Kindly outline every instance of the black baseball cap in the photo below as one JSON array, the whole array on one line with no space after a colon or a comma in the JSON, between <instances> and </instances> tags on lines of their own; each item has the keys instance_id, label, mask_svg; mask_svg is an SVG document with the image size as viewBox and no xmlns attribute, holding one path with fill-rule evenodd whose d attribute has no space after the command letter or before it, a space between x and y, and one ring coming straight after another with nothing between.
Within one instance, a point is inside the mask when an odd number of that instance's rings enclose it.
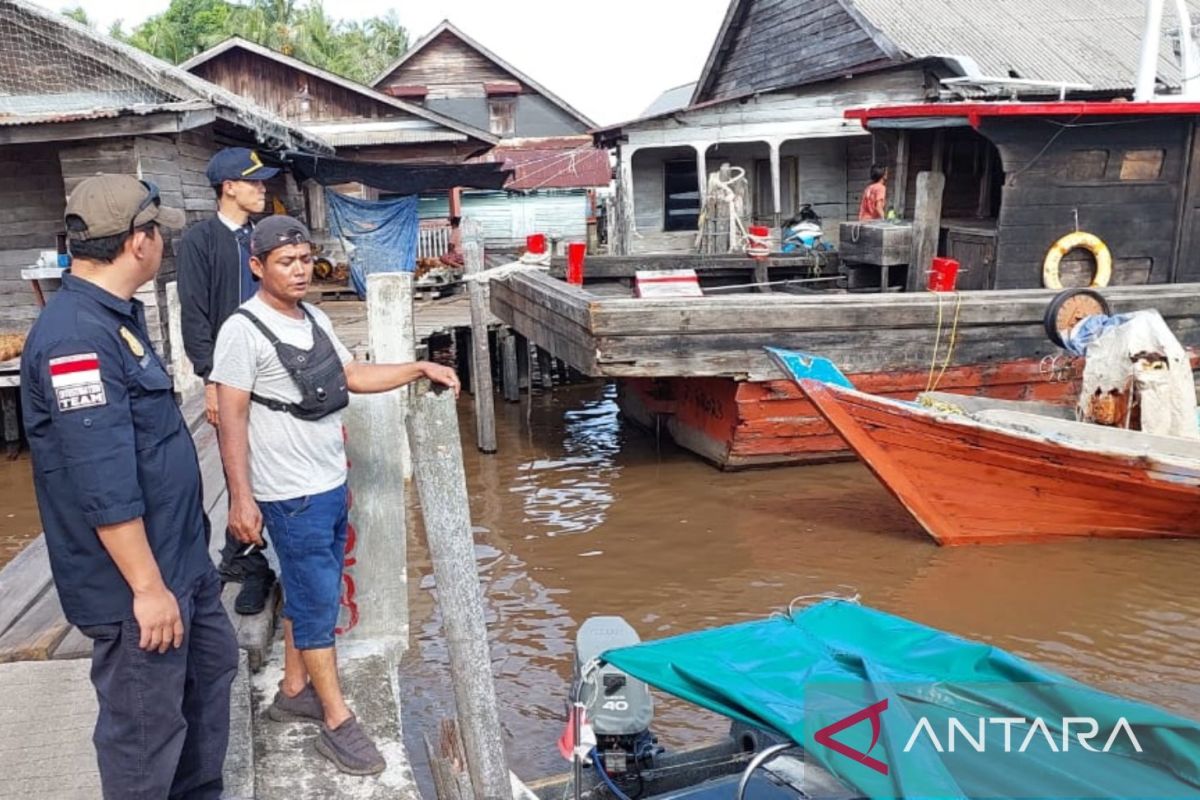
<instances>
[{"instance_id":1,"label":"black baseball cap","mask_svg":"<svg viewBox=\"0 0 1200 800\"><path fill-rule=\"evenodd\" d=\"M226 148L215 154L208 163L206 174L210 184L216 186L227 180L236 181L266 181L278 174L280 169L265 166L257 152L247 148Z\"/></svg>"},{"instance_id":2,"label":"black baseball cap","mask_svg":"<svg viewBox=\"0 0 1200 800\"><path fill-rule=\"evenodd\" d=\"M290 216L275 215L264 218L256 224L251 235L250 246L251 255L260 259L273 250L284 245L311 243L311 235L304 224Z\"/></svg>"}]
</instances>

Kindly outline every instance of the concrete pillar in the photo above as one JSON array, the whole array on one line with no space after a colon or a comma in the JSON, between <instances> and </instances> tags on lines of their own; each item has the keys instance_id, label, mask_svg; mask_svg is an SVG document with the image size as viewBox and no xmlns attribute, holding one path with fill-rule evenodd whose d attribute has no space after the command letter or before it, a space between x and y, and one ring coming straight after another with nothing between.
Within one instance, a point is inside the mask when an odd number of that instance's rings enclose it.
<instances>
[{"instance_id":1,"label":"concrete pillar","mask_svg":"<svg viewBox=\"0 0 1200 800\"><path fill-rule=\"evenodd\" d=\"M768 141L770 156L770 167L772 186L773 210L773 228L778 229L781 224L782 199L781 172L781 159L780 154L781 142L777 140Z\"/></svg>"},{"instance_id":2,"label":"concrete pillar","mask_svg":"<svg viewBox=\"0 0 1200 800\"><path fill-rule=\"evenodd\" d=\"M407 272L374 273L367 276L367 301L368 347L373 363L408 363L416 360L416 350L413 305L413 274ZM396 432L395 446L400 451L405 481L412 478L411 457L403 423L407 409L408 393L407 388L388 393L401 408L401 426Z\"/></svg>"},{"instance_id":3,"label":"concrete pillar","mask_svg":"<svg viewBox=\"0 0 1200 800\"><path fill-rule=\"evenodd\" d=\"M349 465L348 484L351 496L348 537L343 578L341 629L342 638L348 641L380 640L396 652L407 648L408 630L405 489L404 467L395 437L404 429L404 409L392 393L353 396L343 416Z\"/></svg>"}]
</instances>

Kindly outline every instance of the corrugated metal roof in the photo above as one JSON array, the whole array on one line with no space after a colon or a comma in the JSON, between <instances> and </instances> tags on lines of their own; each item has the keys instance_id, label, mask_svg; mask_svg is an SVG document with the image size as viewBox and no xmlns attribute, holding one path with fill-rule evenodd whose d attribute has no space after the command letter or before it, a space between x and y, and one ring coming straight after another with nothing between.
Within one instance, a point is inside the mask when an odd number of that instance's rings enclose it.
<instances>
[{"instance_id":1,"label":"corrugated metal roof","mask_svg":"<svg viewBox=\"0 0 1200 800\"><path fill-rule=\"evenodd\" d=\"M848 6L855 9L907 55L917 57L959 55L973 59L988 77L1005 77L1013 73L1022 79L1088 83L1098 90L1125 90L1135 86L1145 12L1144 3L1125 0L892 0L842 0ZM1179 86L1180 70L1164 37L1159 60L1159 77L1170 86ZM1167 26L1176 25L1171 3L1167 3ZM1194 14L1200 10L1200 2L1187 0Z\"/></svg>"},{"instance_id":2,"label":"corrugated metal roof","mask_svg":"<svg viewBox=\"0 0 1200 800\"><path fill-rule=\"evenodd\" d=\"M639 116L648 117L681 109L688 106L695 89L696 83L693 82L669 89L664 92L649 105Z\"/></svg>"},{"instance_id":3,"label":"corrugated metal roof","mask_svg":"<svg viewBox=\"0 0 1200 800\"><path fill-rule=\"evenodd\" d=\"M156 113L174 113L212 109L213 105L200 101L185 101L174 103L148 104L132 104L124 108L102 107L86 107L73 110L71 105L66 105L62 111L41 111L30 113L7 113L7 109L0 108L0 126L5 126L69 122L113 118L125 115L136 115L143 116Z\"/></svg>"},{"instance_id":4,"label":"corrugated metal roof","mask_svg":"<svg viewBox=\"0 0 1200 800\"><path fill-rule=\"evenodd\" d=\"M364 119L305 124L304 128L336 147L452 142L465 142L470 138L465 134L422 120L411 120Z\"/></svg>"},{"instance_id":5,"label":"corrugated metal roof","mask_svg":"<svg viewBox=\"0 0 1200 800\"><path fill-rule=\"evenodd\" d=\"M595 149L589 136L559 137L544 140L526 139L515 145L506 140L476 160L482 162L500 163L514 172L505 189L516 191L532 191L542 189L564 189L602 187L610 185L612 173L608 150Z\"/></svg>"},{"instance_id":6,"label":"corrugated metal roof","mask_svg":"<svg viewBox=\"0 0 1200 800\"><path fill-rule=\"evenodd\" d=\"M282 149L300 149L312 152L332 152L331 146L301 129L220 87L199 78L166 62L26 0L0 0L0 18L37 32L37 39L31 37L30 55L54 63L54 59L85 56L102 60L106 66L129 77L131 85L146 86L145 104L199 101L219 109L223 116L255 133L261 143ZM48 91L31 97L41 98L41 107L27 105L17 114L6 116L2 124L15 124L40 117L62 113L59 97L72 93ZM86 113L114 116L135 111L124 92L106 92L99 87L106 100ZM4 84L5 74L0 71L0 89ZM22 76L12 75L13 80L20 82ZM35 61L30 69L38 69Z\"/></svg>"}]
</instances>

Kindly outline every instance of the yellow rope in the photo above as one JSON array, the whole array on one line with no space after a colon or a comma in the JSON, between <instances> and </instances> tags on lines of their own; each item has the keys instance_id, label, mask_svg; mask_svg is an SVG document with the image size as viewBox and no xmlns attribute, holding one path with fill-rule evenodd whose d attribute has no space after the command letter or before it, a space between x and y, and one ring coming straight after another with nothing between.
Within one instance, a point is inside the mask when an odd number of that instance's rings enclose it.
<instances>
[{"instance_id":1,"label":"yellow rope","mask_svg":"<svg viewBox=\"0 0 1200 800\"><path fill-rule=\"evenodd\" d=\"M966 411L961 407L942 400L932 398L923 394L919 399L920 405L940 412L966 416Z\"/></svg>"},{"instance_id":2,"label":"yellow rope","mask_svg":"<svg viewBox=\"0 0 1200 800\"><path fill-rule=\"evenodd\" d=\"M937 293L937 323L934 348L925 390L927 392L932 390L934 378L934 373L936 369L943 324L942 293Z\"/></svg>"},{"instance_id":3,"label":"yellow rope","mask_svg":"<svg viewBox=\"0 0 1200 800\"><path fill-rule=\"evenodd\" d=\"M960 316L962 295L956 291L956 304L954 318L947 352L941 370L932 385L932 390L936 390L949 366L952 358L957 341L957 334Z\"/></svg>"}]
</instances>

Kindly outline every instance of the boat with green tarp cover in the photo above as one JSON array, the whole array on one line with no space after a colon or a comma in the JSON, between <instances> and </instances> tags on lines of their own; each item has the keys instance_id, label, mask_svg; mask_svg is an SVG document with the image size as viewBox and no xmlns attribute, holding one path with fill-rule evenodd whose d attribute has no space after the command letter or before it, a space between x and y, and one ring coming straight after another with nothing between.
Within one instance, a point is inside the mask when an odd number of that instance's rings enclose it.
<instances>
[{"instance_id":1,"label":"boat with green tarp cover","mask_svg":"<svg viewBox=\"0 0 1200 800\"><path fill-rule=\"evenodd\" d=\"M803 751L805 762L822 768L870 798L1194 798L1200 795L1200 723L1147 704L1105 693L986 644L971 641L848 601L826 600L806 609L761 620L605 651L602 660L655 687L744 724L783 735Z\"/></svg>"}]
</instances>

